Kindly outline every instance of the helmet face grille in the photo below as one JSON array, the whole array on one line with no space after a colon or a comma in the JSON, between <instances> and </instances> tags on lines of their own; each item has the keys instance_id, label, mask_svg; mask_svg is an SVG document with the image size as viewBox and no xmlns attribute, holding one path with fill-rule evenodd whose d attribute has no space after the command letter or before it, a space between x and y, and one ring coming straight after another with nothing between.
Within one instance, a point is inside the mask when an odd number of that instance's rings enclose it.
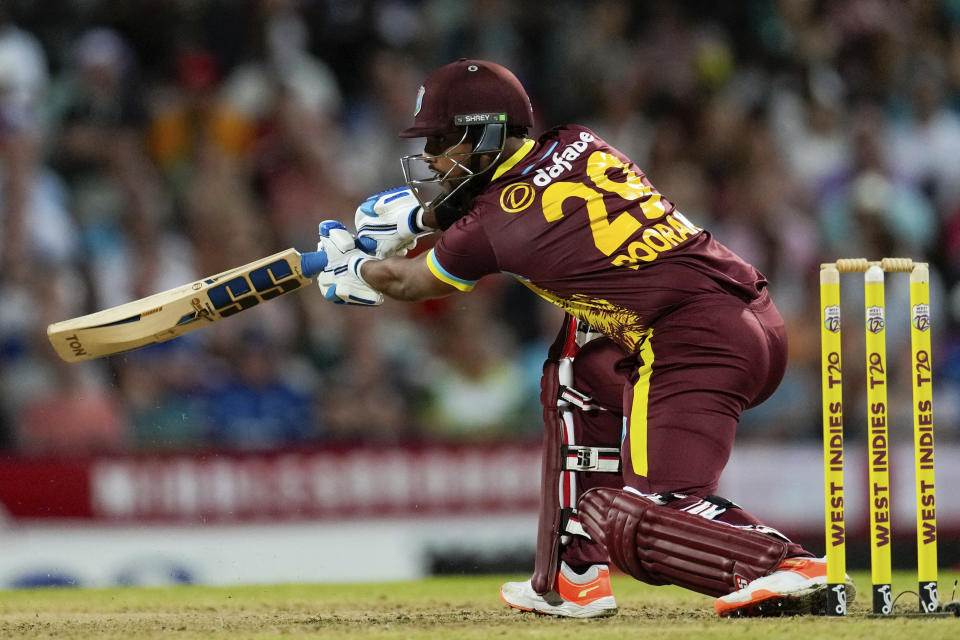
<instances>
[{"instance_id":1,"label":"helmet face grille","mask_svg":"<svg viewBox=\"0 0 960 640\"><path fill-rule=\"evenodd\" d=\"M449 154L450 150L470 140L470 127L462 127L463 134L458 142L436 155L417 154L402 156L401 163L404 179L424 209L433 209L461 190L469 182L490 172L501 158L506 137L506 126L499 124L484 125L477 143L471 151L465 153ZM452 162L451 168L442 175L436 172L431 163L438 159L446 159ZM475 172L473 159L485 155L494 155L492 161L481 170Z\"/></svg>"}]
</instances>

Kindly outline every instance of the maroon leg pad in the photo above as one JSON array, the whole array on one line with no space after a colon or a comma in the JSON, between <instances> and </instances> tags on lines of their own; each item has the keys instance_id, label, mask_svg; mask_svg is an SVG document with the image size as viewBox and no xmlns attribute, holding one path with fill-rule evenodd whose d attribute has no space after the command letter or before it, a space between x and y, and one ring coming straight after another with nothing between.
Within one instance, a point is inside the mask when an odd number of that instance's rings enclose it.
<instances>
[{"instance_id":1,"label":"maroon leg pad","mask_svg":"<svg viewBox=\"0 0 960 640\"><path fill-rule=\"evenodd\" d=\"M541 497L535 561L531 584L536 593L542 595L554 589L559 562L559 533L561 514L559 506L559 492L558 479L561 473L562 461L560 454L562 441L562 421L557 404L559 388L558 369L560 359L573 340L577 325L571 316L567 313L555 340L549 349L547 361L543 364L543 374L541 378L541 400L545 430L541 468Z\"/></svg>"},{"instance_id":2,"label":"maroon leg pad","mask_svg":"<svg viewBox=\"0 0 960 640\"><path fill-rule=\"evenodd\" d=\"M593 540L607 549L611 562L621 570L637 579L654 585L673 584L715 597L740 589L748 582L772 572L787 555L788 546L785 542L767 534L738 528L667 507L629 491L606 488L596 488L583 493L578 504L582 524Z\"/></svg>"},{"instance_id":3,"label":"maroon leg pad","mask_svg":"<svg viewBox=\"0 0 960 640\"><path fill-rule=\"evenodd\" d=\"M559 384L556 370L558 366L557 362L547 361L544 366L544 373L541 380L542 398L553 398L553 408L545 404L543 414L545 429L541 467L541 498L534 571L530 584L539 595L554 589L559 560L559 532L561 513L559 506L559 490L558 481L561 471L561 419L556 404L556 400Z\"/></svg>"}]
</instances>

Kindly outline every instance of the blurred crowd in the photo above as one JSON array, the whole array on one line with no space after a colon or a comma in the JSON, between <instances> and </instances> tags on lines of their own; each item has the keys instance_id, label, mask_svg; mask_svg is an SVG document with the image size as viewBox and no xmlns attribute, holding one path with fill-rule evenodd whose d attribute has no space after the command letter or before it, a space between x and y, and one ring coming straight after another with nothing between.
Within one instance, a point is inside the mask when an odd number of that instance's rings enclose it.
<instances>
[{"instance_id":1,"label":"blurred crowd","mask_svg":"<svg viewBox=\"0 0 960 640\"><path fill-rule=\"evenodd\" d=\"M329 305L314 289L294 293L182 338L115 357L69 365L60 361L46 340L46 325L174 287L291 247L312 250L318 221L337 218L352 227L354 209L367 196L403 182L398 158L421 148L395 135L411 121L416 91L429 70L459 56L493 59L513 69L531 92L539 131L567 122L584 123L636 161L666 198L765 273L790 330L791 362L782 387L769 402L744 416L741 439L807 441L821 434L818 263L844 257L908 256L931 263L936 425L940 441L960 438L960 0L539 1L371 0L26 0L0 3L0 449L28 454L215 448L261 449L307 444L536 437L541 431L537 393L542 362L561 315L506 277L485 279L473 294L419 304L387 303L377 310ZM893 439L910 437L907 278L890 276L886 290ZM863 432L862 329L862 284L853 277L844 283L848 425Z\"/></svg>"}]
</instances>

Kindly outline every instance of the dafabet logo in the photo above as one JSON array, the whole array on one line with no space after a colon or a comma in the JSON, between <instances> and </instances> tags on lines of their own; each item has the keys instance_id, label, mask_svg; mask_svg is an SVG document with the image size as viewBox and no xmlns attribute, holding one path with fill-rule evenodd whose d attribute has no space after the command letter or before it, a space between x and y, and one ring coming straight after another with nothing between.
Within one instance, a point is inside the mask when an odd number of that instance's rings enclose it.
<instances>
[{"instance_id":1,"label":"dafabet logo","mask_svg":"<svg viewBox=\"0 0 960 640\"><path fill-rule=\"evenodd\" d=\"M524 181L510 185L501 192L500 203L503 210L509 213L518 213L529 207L532 204L535 197L535 192L532 186Z\"/></svg>"}]
</instances>

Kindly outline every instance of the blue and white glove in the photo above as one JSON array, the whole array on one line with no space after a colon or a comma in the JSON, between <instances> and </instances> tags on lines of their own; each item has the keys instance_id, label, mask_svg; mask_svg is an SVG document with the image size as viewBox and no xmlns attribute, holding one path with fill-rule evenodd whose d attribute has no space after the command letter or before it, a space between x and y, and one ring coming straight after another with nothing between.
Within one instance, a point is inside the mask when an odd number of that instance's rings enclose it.
<instances>
[{"instance_id":1,"label":"blue and white glove","mask_svg":"<svg viewBox=\"0 0 960 640\"><path fill-rule=\"evenodd\" d=\"M327 220L319 224L319 235L318 250L326 254L326 266L317 276L318 286L326 299L338 304L369 306L376 306L383 303L383 295L365 283L359 274L360 266L365 262L374 259L362 250L357 239L339 221Z\"/></svg>"},{"instance_id":2,"label":"blue and white glove","mask_svg":"<svg viewBox=\"0 0 960 640\"><path fill-rule=\"evenodd\" d=\"M409 187L398 187L371 196L360 205L355 214L355 224L358 236L371 254L379 258L404 255L416 245L417 238L432 232L431 228L425 228L422 222L423 210L418 200ZM375 248L371 248L368 240L373 240L376 244Z\"/></svg>"}]
</instances>

